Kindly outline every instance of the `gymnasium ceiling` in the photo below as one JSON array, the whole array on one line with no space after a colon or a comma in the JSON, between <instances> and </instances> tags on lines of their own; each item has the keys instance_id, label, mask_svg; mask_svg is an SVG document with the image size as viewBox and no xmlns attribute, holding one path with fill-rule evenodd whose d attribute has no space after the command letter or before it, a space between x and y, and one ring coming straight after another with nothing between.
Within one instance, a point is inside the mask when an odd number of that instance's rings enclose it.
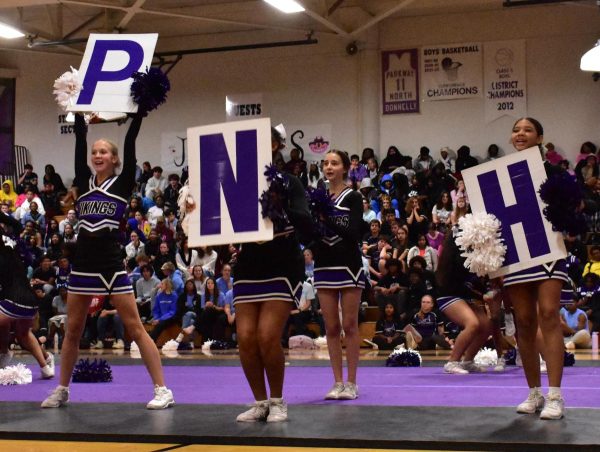
<instances>
[{"instance_id":1,"label":"gymnasium ceiling","mask_svg":"<svg viewBox=\"0 0 600 452\"><path fill-rule=\"evenodd\" d=\"M458 13L469 11L499 11L507 7L503 3L551 3L557 0L306 0L299 0L307 10L303 13L283 14L261 0L0 0L0 21L17 27L29 36L12 40L0 39L0 49L71 53L82 53L85 45L82 41L91 33L135 33L158 32L160 36L157 51L197 48L205 46L231 45L231 35L253 31L274 31L279 40L301 40L310 35L316 38L331 36L349 43L360 40L362 34L378 23L389 18ZM600 11L594 0L564 2L576 7L583 7L598 15ZM174 38L169 45L167 38Z\"/></svg>"}]
</instances>

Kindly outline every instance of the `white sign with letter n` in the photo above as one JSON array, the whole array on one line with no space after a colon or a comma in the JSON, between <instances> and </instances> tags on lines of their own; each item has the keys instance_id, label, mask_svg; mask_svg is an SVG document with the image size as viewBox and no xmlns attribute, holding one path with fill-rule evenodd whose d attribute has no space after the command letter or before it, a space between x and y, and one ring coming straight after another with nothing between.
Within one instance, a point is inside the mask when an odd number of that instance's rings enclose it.
<instances>
[{"instance_id":1,"label":"white sign with letter n","mask_svg":"<svg viewBox=\"0 0 600 452\"><path fill-rule=\"evenodd\" d=\"M273 228L271 220L262 218L259 199L262 192L268 189L268 183L264 174L266 167L271 164L271 127L269 118L232 122L191 128L187 129L190 192L196 201L196 209L190 213L188 242L190 247L273 240Z\"/></svg>"},{"instance_id":2,"label":"white sign with letter n","mask_svg":"<svg viewBox=\"0 0 600 452\"><path fill-rule=\"evenodd\" d=\"M137 111L137 107L131 99L130 91L132 80L131 76L135 72L144 72L150 67L158 37L156 33L144 34L90 34L79 71L83 87L74 105L70 107L68 111L99 112L117 112L132 113Z\"/></svg>"},{"instance_id":3,"label":"white sign with letter n","mask_svg":"<svg viewBox=\"0 0 600 452\"><path fill-rule=\"evenodd\" d=\"M501 234L507 249L503 266L489 276L497 277L566 257L566 252L562 234L552 230L552 226L543 216L543 204L538 193L541 183L545 181L546 175L539 149L534 147L462 171L462 173L473 212L484 212L494 214L501 223Z\"/></svg>"}]
</instances>

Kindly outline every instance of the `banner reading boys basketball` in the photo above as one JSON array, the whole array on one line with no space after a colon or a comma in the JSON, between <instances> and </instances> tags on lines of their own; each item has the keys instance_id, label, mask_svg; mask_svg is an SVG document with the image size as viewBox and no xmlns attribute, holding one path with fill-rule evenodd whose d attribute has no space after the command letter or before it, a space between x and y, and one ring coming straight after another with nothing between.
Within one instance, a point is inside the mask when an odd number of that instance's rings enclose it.
<instances>
[{"instance_id":1,"label":"banner reading boys basketball","mask_svg":"<svg viewBox=\"0 0 600 452\"><path fill-rule=\"evenodd\" d=\"M259 198L262 192L269 187L265 175L265 167L271 163L271 127L269 118L232 122L191 128L187 130L190 193L196 201L196 208L189 215L189 247L272 240L273 236L273 228L270 220L262 218Z\"/></svg>"},{"instance_id":2,"label":"banner reading boys basketball","mask_svg":"<svg viewBox=\"0 0 600 452\"><path fill-rule=\"evenodd\" d=\"M524 40L490 42L485 44L484 50L485 86L485 122L489 123L505 115L519 118L527 116L526 56Z\"/></svg>"},{"instance_id":3,"label":"banner reading boys basketball","mask_svg":"<svg viewBox=\"0 0 600 452\"><path fill-rule=\"evenodd\" d=\"M407 49L382 52L382 76L383 114L419 113L419 107L418 53L418 49Z\"/></svg>"},{"instance_id":4,"label":"banner reading boys basketball","mask_svg":"<svg viewBox=\"0 0 600 452\"><path fill-rule=\"evenodd\" d=\"M482 48L481 43L467 43L461 44L421 47L421 75L423 100L430 101L481 97L482 89Z\"/></svg>"},{"instance_id":5,"label":"banner reading boys basketball","mask_svg":"<svg viewBox=\"0 0 600 452\"><path fill-rule=\"evenodd\" d=\"M501 235L507 248L503 266L489 276L497 277L566 257L566 252L562 235L552 230L552 226L543 216L543 204L537 192L546 175L538 147L533 147L462 171L471 206L473 212L484 212L494 214L501 223Z\"/></svg>"},{"instance_id":6,"label":"banner reading boys basketball","mask_svg":"<svg viewBox=\"0 0 600 452\"><path fill-rule=\"evenodd\" d=\"M131 76L135 72L145 72L151 65L158 34L154 33L147 34L90 34L79 71L83 87L74 105L68 108L69 111L98 112L117 112L132 113L137 111L137 106L133 101L130 94L132 80Z\"/></svg>"}]
</instances>

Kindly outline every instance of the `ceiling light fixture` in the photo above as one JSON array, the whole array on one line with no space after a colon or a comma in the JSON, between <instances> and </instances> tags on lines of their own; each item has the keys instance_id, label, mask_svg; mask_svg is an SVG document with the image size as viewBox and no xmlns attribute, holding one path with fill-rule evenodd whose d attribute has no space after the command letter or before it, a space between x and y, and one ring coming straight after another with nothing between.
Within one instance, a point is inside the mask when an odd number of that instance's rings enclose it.
<instances>
[{"instance_id":1,"label":"ceiling light fixture","mask_svg":"<svg viewBox=\"0 0 600 452\"><path fill-rule=\"evenodd\" d=\"M295 0L264 0L272 6L276 8L285 13L294 13L301 12L305 10L305 8Z\"/></svg>"},{"instance_id":2,"label":"ceiling light fixture","mask_svg":"<svg viewBox=\"0 0 600 452\"><path fill-rule=\"evenodd\" d=\"M24 34L15 28L4 23L0 22L0 38L13 39L26 36Z\"/></svg>"},{"instance_id":3,"label":"ceiling light fixture","mask_svg":"<svg viewBox=\"0 0 600 452\"><path fill-rule=\"evenodd\" d=\"M583 71L587 71L600 72L600 39L592 49L588 51L581 57L580 64L580 69Z\"/></svg>"}]
</instances>

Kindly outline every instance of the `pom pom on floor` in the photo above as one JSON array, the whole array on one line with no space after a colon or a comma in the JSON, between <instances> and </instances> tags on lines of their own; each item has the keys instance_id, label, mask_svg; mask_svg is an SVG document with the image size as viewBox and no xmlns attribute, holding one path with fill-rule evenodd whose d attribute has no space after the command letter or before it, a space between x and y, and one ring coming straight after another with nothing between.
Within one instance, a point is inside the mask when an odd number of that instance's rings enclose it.
<instances>
[{"instance_id":1,"label":"pom pom on floor","mask_svg":"<svg viewBox=\"0 0 600 452\"><path fill-rule=\"evenodd\" d=\"M498 356L496 350L484 347L476 354L473 360L476 365L486 367L495 366L498 362Z\"/></svg>"},{"instance_id":2,"label":"pom pom on floor","mask_svg":"<svg viewBox=\"0 0 600 452\"><path fill-rule=\"evenodd\" d=\"M13 366L8 366L0 370L0 385L17 385L30 384L32 381L32 374L31 370L27 368L23 363L19 363Z\"/></svg>"},{"instance_id":3,"label":"pom pom on floor","mask_svg":"<svg viewBox=\"0 0 600 452\"><path fill-rule=\"evenodd\" d=\"M386 367L420 367L422 360L420 353L414 350L410 349L407 350L402 344L389 355L386 361Z\"/></svg>"},{"instance_id":4,"label":"pom pom on floor","mask_svg":"<svg viewBox=\"0 0 600 452\"><path fill-rule=\"evenodd\" d=\"M564 365L565 367L569 367L574 366L576 359L575 361L575 356L573 353L565 351L564 354Z\"/></svg>"},{"instance_id":5,"label":"pom pom on floor","mask_svg":"<svg viewBox=\"0 0 600 452\"><path fill-rule=\"evenodd\" d=\"M112 371L106 360L100 359L94 359L93 362L88 359L80 359L73 371L72 380L75 383L97 383L110 382L113 380Z\"/></svg>"}]
</instances>

